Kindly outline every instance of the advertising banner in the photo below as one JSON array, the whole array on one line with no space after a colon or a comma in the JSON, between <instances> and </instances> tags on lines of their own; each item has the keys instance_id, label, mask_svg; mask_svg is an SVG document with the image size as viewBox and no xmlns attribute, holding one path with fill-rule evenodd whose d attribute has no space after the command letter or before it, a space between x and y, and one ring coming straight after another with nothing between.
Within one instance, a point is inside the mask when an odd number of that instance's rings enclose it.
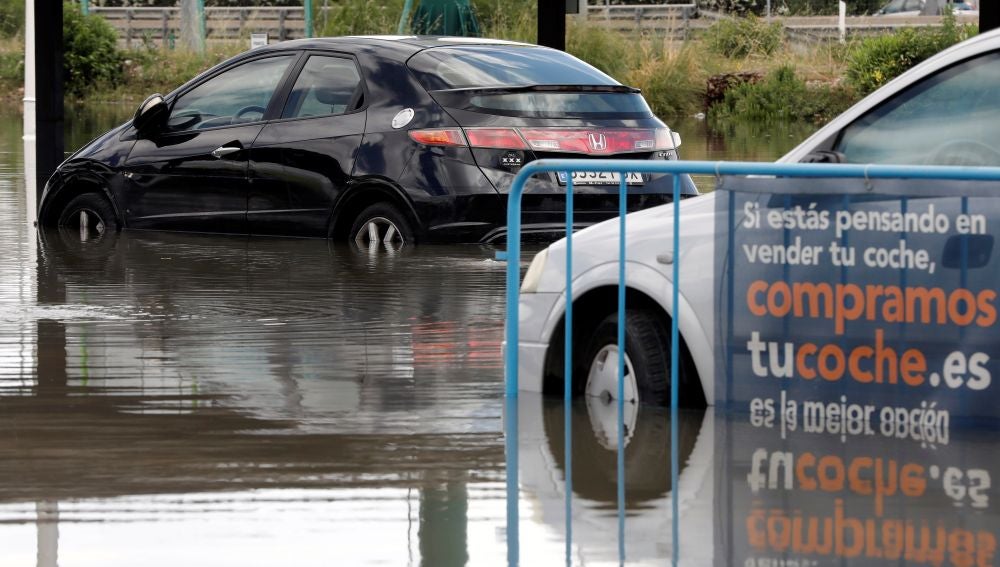
<instances>
[{"instance_id":1,"label":"advertising banner","mask_svg":"<svg viewBox=\"0 0 1000 567\"><path fill-rule=\"evenodd\" d=\"M994 231L1000 224L1000 201L996 184L981 182L723 178L717 199L716 281L722 284L717 307L717 340L716 402L719 407L761 418L783 431L823 432L844 437L912 438L934 443L954 423L1000 424L1000 406L992 380L1000 371L1000 337L997 320L1000 261L994 251Z\"/></svg>"},{"instance_id":2,"label":"advertising banner","mask_svg":"<svg viewBox=\"0 0 1000 567\"><path fill-rule=\"evenodd\" d=\"M994 506L992 480L1000 468L1000 459L995 450L994 432L973 428L963 429L933 444L911 439L888 440L876 435L842 439L839 434L790 432L768 427L765 420L720 417L716 424L716 520L715 529L716 553L713 564L719 567L808 567L862 565L985 567L996 564L1000 521Z\"/></svg>"}]
</instances>

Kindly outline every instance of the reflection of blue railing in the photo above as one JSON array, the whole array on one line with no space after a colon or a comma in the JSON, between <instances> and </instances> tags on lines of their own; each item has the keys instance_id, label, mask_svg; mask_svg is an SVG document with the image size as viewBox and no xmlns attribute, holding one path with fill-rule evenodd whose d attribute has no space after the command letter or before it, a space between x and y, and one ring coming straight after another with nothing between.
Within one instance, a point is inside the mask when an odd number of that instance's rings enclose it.
<instances>
[{"instance_id":1,"label":"reflection of blue railing","mask_svg":"<svg viewBox=\"0 0 1000 567\"><path fill-rule=\"evenodd\" d=\"M681 174L774 176L778 177L860 179L916 179L970 181L1000 181L1000 168L823 164L792 164L733 162L606 160L567 160L539 160L526 164L514 179L508 198L507 225L507 255L505 357L505 391L508 399L505 429L507 439L508 561L512 566L518 563L518 523L517 417L520 267L521 247L521 199L527 180L534 175L547 172L566 172L566 285L564 335L564 397L567 404L565 426L567 563L570 562L572 484L570 403L572 370L573 264L572 250L573 188L571 171L616 172L621 180L619 186L619 240L617 312L618 338L618 477L619 557L624 562L624 438L623 421L625 331L626 201L626 173L673 174L673 214L671 316L671 494L677 496L678 464L676 454L678 427L677 413L678 395L679 345L678 315L680 259L679 211ZM678 558L677 497L673 497L673 556L675 565Z\"/></svg>"}]
</instances>

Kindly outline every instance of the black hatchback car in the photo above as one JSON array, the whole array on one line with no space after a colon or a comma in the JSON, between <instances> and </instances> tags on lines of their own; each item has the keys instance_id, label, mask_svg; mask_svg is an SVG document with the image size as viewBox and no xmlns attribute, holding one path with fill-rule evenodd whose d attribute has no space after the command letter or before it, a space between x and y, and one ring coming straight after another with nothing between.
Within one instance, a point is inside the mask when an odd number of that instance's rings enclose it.
<instances>
[{"instance_id":1,"label":"black hatchback car","mask_svg":"<svg viewBox=\"0 0 1000 567\"><path fill-rule=\"evenodd\" d=\"M623 86L591 66L563 52L526 44L466 38L380 37L344 37L291 41L246 52L210 69L166 96L154 95L142 103L133 120L92 141L64 162L46 185L39 210L39 223L93 232L130 228L338 238L366 246L440 241L493 242L505 238L506 194L514 175L527 161L547 157L622 157L658 160L676 159L679 138L654 116L637 90ZM557 235L564 231L565 175L534 179L524 195L524 232ZM576 221L585 226L617 214L617 173L576 177ZM671 201L671 177L628 174L630 211ZM698 193L689 179L684 179L684 193Z\"/></svg>"}]
</instances>

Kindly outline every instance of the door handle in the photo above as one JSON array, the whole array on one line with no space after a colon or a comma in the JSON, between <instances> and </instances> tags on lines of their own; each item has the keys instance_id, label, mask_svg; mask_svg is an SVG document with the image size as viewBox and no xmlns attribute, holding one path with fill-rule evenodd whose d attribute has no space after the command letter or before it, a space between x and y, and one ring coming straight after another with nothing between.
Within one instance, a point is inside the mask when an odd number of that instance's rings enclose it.
<instances>
[{"instance_id":1,"label":"door handle","mask_svg":"<svg viewBox=\"0 0 1000 567\"><path fill-rule=\"evenodd\" d=\"M210 152L212 153L210 154L216 158L221 158L227 155L237 152L241 151L242 148L238 147L228 146L222 146Z\"/></svg>"}]
</instances>

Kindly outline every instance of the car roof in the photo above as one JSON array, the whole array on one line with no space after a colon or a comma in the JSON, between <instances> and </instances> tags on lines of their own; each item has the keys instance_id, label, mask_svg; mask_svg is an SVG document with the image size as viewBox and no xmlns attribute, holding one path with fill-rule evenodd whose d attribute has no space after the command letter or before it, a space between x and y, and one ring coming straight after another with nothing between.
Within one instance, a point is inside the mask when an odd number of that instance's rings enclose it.
<instances>
[{"instance_id":1,"label":"car roof","mask_svg":"<svg viewBox=\"0 0 1000 567\"><path fill-rule=\"evenodd\" d=\"M358 35L356 36L324 37L303 39L280 42L260 49L270 51L279 51L303 49L335 49L347 52L375 49L387 54L396 53L399 57L407 58L420 51L432 48L466 46L499 46L524 47L544 49L532 44L487 38L439 36L391 35Z\"/></svg>"}]
</instances>

